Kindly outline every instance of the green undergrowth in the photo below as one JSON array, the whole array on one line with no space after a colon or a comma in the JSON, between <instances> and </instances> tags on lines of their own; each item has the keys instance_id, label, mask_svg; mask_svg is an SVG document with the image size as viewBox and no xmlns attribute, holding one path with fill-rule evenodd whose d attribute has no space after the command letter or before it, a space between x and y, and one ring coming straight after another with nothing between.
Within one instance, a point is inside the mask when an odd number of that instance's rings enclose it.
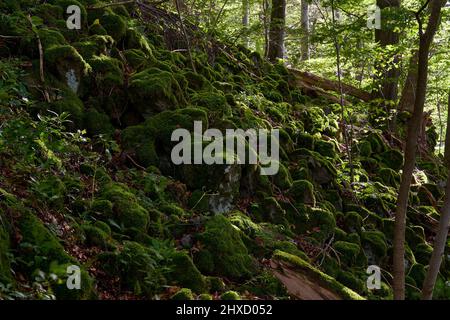
<instances>
[{"instance_id":1,"label":"green undergrowth","mask_svg":"<svg viewBox=\"0 0 450 320\"><path fill-rule=\"evenodd\" d=\"M393 219L403 157L398 147L392 144L383 127L356 103L344 117L356 112L361 122L354 125L366 127L353 138L350 165L340 124L340 106L323 98L311 97L297 87L286 67L280 63L273 65L245 48L213 42L192 47L192 57L166 43L160 26L136 19L136 4L103 8L102 1L53 0L45 2L25 1L3 1L0 5L0 34L13 37L0 44L0 106L0 298L36 299L224 299L284 299L295 298L274 275L270 267L270 259L286 261L345 299L392 299L391 274ZM268 141L280 147L279 171L273 176L261 175L261 165L216 164L173 164L170 153L177 142L171 139L174 129L184 129L193 136L194 121L201 123L204 130L211 129L280 129L280 141ZM430 230L424 223L424 216L440 219L434 204L441 204L444 191L440 183L446 176L441 160L431 153L420 160L414 174L407 224L407 299L417 299L431 253ZM65 5L76 4L82 8L82 29L75 31L66 29ZM447 257L443 262L435 293L435 298L448 298L449 261ZM374 263L382 268L382 289L368 291L366 268ZM80 266L83 290L75 291L66 288L67 268L71 265ZM40 57L36 33L43 47L44 81L40 77ZM224 160L236 157L232 152L218 152L215 156ZM203 35L193 34L199 44ZM246 152L256 152L247 143ZM26 17L29 12L32 17L32 25ZM370 115L383 113L378 108ZM363 104L368 110L377 106ZM203 50L211 44L215 50Z\"/></svg>"}]
</instances>

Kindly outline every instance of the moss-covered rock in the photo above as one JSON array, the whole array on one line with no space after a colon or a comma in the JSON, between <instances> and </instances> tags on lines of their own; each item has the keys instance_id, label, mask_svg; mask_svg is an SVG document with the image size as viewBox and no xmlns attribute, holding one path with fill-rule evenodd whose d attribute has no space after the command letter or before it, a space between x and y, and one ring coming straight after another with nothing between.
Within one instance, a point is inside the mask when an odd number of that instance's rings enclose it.
<instances>
[{"instance_id":1,"label":"moss-covered rock","mask_svg":"<svg viewBox=\"0 0 450 320\"><path fill-rule=\"evenodd\" d=\"M191 290L187 288L182 288L173 295L171 296L171 300L194 300L194 296Z\"/></svg>"},{"instance_id":2,"label":"moss-covered rock","mask_svg":"<svg viewBox=\"0 0 450 320\"><path fill-rule=\"evenodd\" d=\"M235 291L225 291L220 297L221 300L241 300L241 298L239 294Z\"/></svg>"},{"instance_id":3,"label":"moss-covered rock","mask_svg":"<svg viewBox=\"0 0 450 320\"><path fill-rule=\"evenodd\" d=\"M358 245L354 243L342 241L337 241L333 244L333 248L340 254L340 260L344 263L349 266L352 266L355 262L360 250L359 245Z\"/></svg>"},{"instance_id":4,"label":"moss-covered rock","mask_svg":"<svg viewBox=\"0 0 450 320\"><path fill-rule=\"evenodd\" d=\"M293 198L294 202L294 203L305 204L313 206L315 206L316 202L316 201L314 193L314 187L310 181L306 180L297 180L293 182L292 186L289 190L289 195Z\"/></svg>"},{"instance_id":5,"label":"moss-covered rock","mask_svg":"<svg viewBox=\"0 0 450 320\"><path fill-rule=\"evenodd\" d=\"M222 215L219 214L213 217L206 223L204 232L198 236L199 242L203 245L203 249L197 254L195 261L200 270L206 273L219 275L234 278L248 277L254 268L252 260L248 253L247 249L242 240L240 232L234 228L232 224Z\"/></svg>"},{"instance_id":6,"label":"moss-covered rock","mask_svg":"<svg viewBox=\"0 0 450 320\"><path fill-rule=\"evenodd\" d=\"M183 287L191 289L195 292L200 293L206 290L207 285L205 277L201 274L197 268L193 263L190 257L186 253L180 252L176 252L172 257L172 263L173 267L169 276L172 279L178 284Z\"/></svg>"},{"instance_id":7,"label":"moss-covered rock","mask_svg":"<svg viewBox=\"0 0 450 320\"><path fill-rule=\"evenodd\" d=\"M365 252L368 259L369 264L380 264L380 260L386 256L387 252L387 247L385 235L379 231L364 231L361 235L361 242Z\"/></svg>"},{"instance_id":8,"label":"moss-covered rock","mask_svg":"<svg viewBox=\"0 0 450 320\"><path fill-rule=\"evenodd\" d=\"M103 199L106 199L113 204L113 216L108 218L115 219L126 228L136 228L139 230L146 231L148 227L149 219L148 211L140 205L137 198L125 185L117 183L110 183L104 187L101 195Z\"/></svg>"},{"instance_id":9,"label":"moss-covered rock","mask_svg":"<svg viewBox=\"0 0 450 320\"><path fill-rule=\"evenodd\" d=\"M29 211L24 209L21 214L18 224L22 238L21 245L21 255L26 263L25 268L31 271L38 269L47 272L56 274L60 280L51 285L54 291L57 299L89 299L94 297L93 280L80 264L65 252L63 247L58 241L57 237L50 232L40 220ZM66 268L71 265L78 266L81 270L81 290L70 290L66 285L66 280L68 276Z\"/></svg>"}]
</instances>

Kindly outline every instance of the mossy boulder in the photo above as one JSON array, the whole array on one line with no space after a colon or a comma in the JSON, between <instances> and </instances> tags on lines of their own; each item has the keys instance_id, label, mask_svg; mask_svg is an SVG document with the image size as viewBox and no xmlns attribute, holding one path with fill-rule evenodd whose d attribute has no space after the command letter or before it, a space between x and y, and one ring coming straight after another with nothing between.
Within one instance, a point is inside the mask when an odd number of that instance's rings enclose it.
<instances>
[{"instance_id":1,"label":"mossy boulder","mask_svg":"<svg viewBox=\"0 0 450 320\"><path fill-rule=\"evenodd\" d=\"M308 208L309 219L308 224L308 229L311 233L314 238L320 241L324 241L330 236L331 236L336 226L336 222L335 218L333 214L327 210L319 208Z\"/></svg>"},{"instance_id":2,"label":"mossy boulder","mask_svg":"<svg viewBox=\"0 0 450 320\"><path fill-rule=\"evenodd\" d=\"M379 231L363 231L361 235L361 242L368 260L368 264L380 264L381 260L384 259L387 253L387 247L385 235Z\"/></svg>"},{"instance_id":3,"label":"mossy boulder","mask_svg":"<svg viewBox=\"0 0 450 320\"><path fill-rule=\"evenodd\" d=\"M194 260L201 271L210 274L215 274L227 277L236 278L248 277L254 269L253 262L242 239L241 233L222 215L218 214L210 219L205 226L205 231L198 236L198 240L202 245L203 249L198 253Z\"/></svg>"},{"instance_id":4,"label":"mossy boulder","mask_svg":"<svg viewBox=\"0 0 450 320\"><path fill-rule=\"evenodd\" d=\"M173 300L194 300L194 296L191 290L187 288L182 288L173 295L172 295L170 299Z\"/></svg>"},{"instance_id":5,"label":"mossy boulder","mask_svg":"<svg viewBox=\"0 0 450 320\"><path fill-rule=\"evenodd\" d=\"M416 259L417 262L423 265L428 265L429 262L433 251L433 249L429 244L425 243L419 243L418 245L413 248L414 255Z\"/></svg>"},{"instance_id":6,"label":"mossy boulder","mask_svg":"<svg viewBox=\"0 0 450 320\"><path fill-rule=\"evenodd\" d=\"M101 195L103 199L110 201L113 205L113 216L108 218L113 219L127 228L136 228L145 232L147 230L149 222L149 214L147 210L139 204L137 197L133 194L127 186L119 183L110 183L104 187Z\"/></svg>"},{"instance_id":7,"label":"mossy boulder","mask_svg":"<svg viewBox=\"0 0 450 320\"><path fill-rule=\"evenodd\" d=\"M108 10L101 16L99 20L100 24L115 41L119 41L125 36L127 29L127 22L122 16L118 15L113 12Z\"/></svg>"},{"instance_id":8,"label":"mossy boulder","mask_svg":"<svg viewBox=\"0 0 450 320\"><path fill-rule=\"evenodd\" d=\"M294 202L294 203L305 204L313 206L315 206L316 202L316 201L314 193L314 187L312 183L307 180L297 180L293 182L292 186L289 190L288 194L293 198Z\"/></svg>"},{"instance_id":9,"label":"mossy boulder","mask_svg":"<svg viewBox=\"0 0 450 320\"><path fill-rule=\"evenodd\" d=\"M241 298L239 294L235 291L225 291L220 297L221 300L241 300Z\"/></svg>"},{"instance_id":10,"label":"mossy boulder","mask_svg":"<svg viewBox=\"0 0 450 320\"><path fill-rule=\"evenodd\" d=\"M21 255L26 263L25 268L32 272L38 269L47 272L56 274L59 280L52 285L57 299L89 299L94 297L93 280L80 264L80 263L66 253L63 247L59 242L57 237L51 233L41 221L32 213L28 210L24 209L18 222L20 233L22 237L20 248ZM81 290L71 290L67 288L65 280L68 276L66 267L70 265L78 266L81 270Z\"/></svg>"},{"instance_id":11,"label":"mossy boulder","mask_svg":"<svg viewBox=\"0 0 450 320\"><path fill-rule=\"evenodd\" d=\"M110 135L114 132L114 128L110 120L109 116L102 112L100 112L93 108L90 108L85 112L83 122L87 130L90 135L98 135L102 134L106 135Z\"/></svg>"},{"instance_id":12,"label":"mossy boulder","mask_svg":"<svg viewBox=\"0 0 450 320\"><path fill-rule=\"evenodd\" d=\"M186 253L180 252L176 252L172 257L172 266L171 271L169 277L170 278L183 287L188 288L198 293L204 292L206 290L207 284L205 277L204 277L193 263L190 257Z\"/></svg>"},{"instance_id":13,"label":"mossy boulder","mask_svg":"<svg viewBox=\"0 0 450 320\"><path fill-rule=\"evenodd\" d=\"M403 154L399 151L394 149L390 149L382 153L379 157L382 163L387 167L396 171L400 170L402 168L403 164Z\"/></svg>"},{"instance_id":14,"label":"mossy boulder","mask_svg":"<svg viewBox=\"0 0 450 320\"><path fill-rule=\"evenodd\" d=\"M359 253L360 249L359 245L358 245L354 243L342 241L337 241L333 244L333 248L340 254L340 260L344 263L349 266L352 266L356 261L356 259Z\"/></svg>"},{"instance_id":15,"label":"mossy boulder","mask_svg":"<svg viewBox=\"0 0 450 320\"><path fill-rule=\"evenodd\" d=\"M155 68L150 68L130 76L129 85L130 98L132 103L132 107L142 115L147 116L166 110L176 109L185 103L184 94L178 82L172 73Z\"/></svg>"}]
</instances>

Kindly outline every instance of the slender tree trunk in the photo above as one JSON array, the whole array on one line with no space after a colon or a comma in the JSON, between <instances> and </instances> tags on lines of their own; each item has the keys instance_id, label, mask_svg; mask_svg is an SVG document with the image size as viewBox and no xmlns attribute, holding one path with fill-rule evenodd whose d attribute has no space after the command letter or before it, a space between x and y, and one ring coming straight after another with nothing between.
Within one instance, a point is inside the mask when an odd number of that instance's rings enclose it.
<instances>
[{"instance_id":1,"label":"slender tree trunk","mask_svg":"<svg viewBox=\"0 0 450 320\"><path fill-rule=\"evenodd\" d=\"M264 35L264 39L265 43L264 52L264 57L268 58L269 49L269 45L270 41L269 36L269 1L267 0L262 0L263 11L263 15Z\"/></svg>"},{"instance_id":2,"label":"slender tree trunk","mask_svg":"<svg viewBox=\"0 0 450 320\"><path fill-rule=\"evenodd\" d=\"M284 55L284 41L285 31L286 9L286 0L272 0L272 5L270 27L270 37L268 55L269 60L274 63L279 59L283 59Z\"/></svg>"},{"instance_id":3,"label":"slender tree trunk","mask_svg":"<svg viewBox=\"0 0 450 320\"><path fill-rule=\"evenodd\" d=\"M412 113L414 109L414 103L416 94L417 72L418 52L416 49L410 59L407 76L402 92L400 101L398 106L398 110L403 111L407 111Z\"/></svg>"},{"instance_id":4,"label":"slender tree trunk","mask_svg":"<svg viewBox=\"0 0 450 320\"><path fill-rule=\"evenodd\" d=\"M249 45L248 31L249 23L249 19L250 9L249 0L242 0L242 24L244 31L244 44L247 48Z\"/></svg>"},{"instance_id":5,"label":"slender tree trunk","mask_svg":"<svg viewBox=\"0 0 450 320\"><path fill-rule=\"evenodd\" d=\"M447 127L445 141L444 161L446 167L450 169L450 91L449 89L448 103L447 114L448 112L447 119Z\"/></svg>"},{"instance_id":6,"label":"slender tree trunk","mask_svg":"<svg viewBox=\"0 0 450 320\"><path fill-rule=\"evenodd\" d=\"M309 47L309 32L310 34L309 27L309 4L308 0L301 0L301 30L302 34L301 43L301 60L304 61L309 60L310 56Z\"/></svg>"},{"instance_id":7,"label":"slender tree trunk","mask_svg":"<svg viewBox=\"0 0 450 320\"><path fill-rule=\"evenodd\" d=\"M405 297L405 272L404 259L405 249L404 244L405 238L406 216L409 192L415 163L416 153L418 142L418 135L420 131L427 87L428 73L428 56L431 44L439 25L442 6L444 2L443 0L430 0L429 4L431 7L431 13L425 33L423 31L422 23L420 15L426 7L423 7L416 15L419 25L419 41L418 68L417 89L413 115L409 122L408 131L405 149L405 158L397 202L397 207L395 215L394 237L393 244L393 278L394 299L402 301Z\"/></svg>"},{"instance_id":8,"label":"slender tree trunk","mask_svg":"<svg viewBox=\"0 0 450 320\"><path fill-rule=\"evenodd\" d=\"M400 73L398 68L395 66L398 61L398 56L394 52L394 58L392 63L386 66L385 70L382 75L381 83L381 87L378 93L380 97L386 100L396 101L398 97L398 81ZM393 30L393 26L386 21L382 21L382 26L381 30L375 30L375 41L379 43L381 47L385 48L389 46L396 45L399 43L399 34ZM382 10L386 8L400 8L400 0L377 0L377 4Z\"/></svg>"},{"instance_id":9,"label":"slender tree trunk","mask_svg":"<svg viewBox=\"0 0 450 320\"><path fill-rule=\"evenodd\" d=\"M437 232L434 243L434 249L429 264L428 270L423 284L422 295L422 300L431 300L432 298L434 288L445 250L445 247L450 225L450 176L449 174L447 181L445 196L443 206L441 210L441 214L438 231ZM447 125L446 140L450 134L450 127ZM447 117L447 123L450 123L450 112ZM450 105L450 94L449 96L449 107ZM447 161L447 168L449 168Z\"/></svg>"}]
</instances>

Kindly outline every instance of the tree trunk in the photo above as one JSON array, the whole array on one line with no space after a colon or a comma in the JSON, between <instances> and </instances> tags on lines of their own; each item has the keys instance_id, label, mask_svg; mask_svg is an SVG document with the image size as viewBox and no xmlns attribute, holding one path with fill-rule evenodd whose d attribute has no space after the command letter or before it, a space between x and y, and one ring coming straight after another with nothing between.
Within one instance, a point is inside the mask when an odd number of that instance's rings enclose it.
<instances>
[{"instance_id":1,"label":"tree trunk","mask_svg":"<svg viewBox=\"0 0 450 320\"><path fill-rule=\"evenodd\" d=\"M418 52L419 51L415 50L410 60L407 77L403 88L400 101L398 106L398 110L403 111L407 111L412 113L414 109L414 103L416 94L417 72Z\"/></svg>"},{"instance_id":2,"label":"tree trunk","mask_svg":"<svg viewBox=\"0 0 450 320\"><path fill-rule=\"evenodd\" d=\"M396 101L398 97L398 81L400 73L398 68L394 66L398 63L398 58L396 54L395 55L392 63L386 66L385 70L382 75L381 82L381 87L378 93L379 96L385 100ZM393 27L386 23L382 23L382 29L378 30L377 28L375 31L375 41L379 43L382 48L386 48L387 46L396 45L399 43L399 34L393 31ZM400 0L377 0L377 4L380 8L382 10L386 8L400 8Z\"/></svg>"},{"instance_id":3,"label":"tree trunk","mask_svg":"<svg viewBox=\"0 0 450 320\"><path fill-rule=\"evenodd\" d=\"M441 210L441 215L438 230L434 242L434 249L429 264L428 270L423 284L422 295L422 300L431 300L432 298L434 288L445 250L445 247L450 225L450 176L449 174L447 181L445 196L443 206ZM446 139L448 138L450 134L450 127L447 125ZM450 123L450 112L447 116L447 124ZM449 96L449 107L450 105L450 94ZM447 168L449 168L447 161ZM446 147L447 145L447 140L446 140Z\"/></svg>"},{"instance_id":4,"label":"tree trunk","mask_svg":"<svg viewBox=\"0 0 450 320\"><path fill-rule=\"evenodd\" d=\"M286 0L272 0L272 5L270 27L270 37L268 55L269 60L274 63L279 59L282 59L284 56L284 41L285 31L286 9Z\"/></svg>"},{"instance_id":5,"label":"tree trunk","mask_svg":"<svg viewBox=\"0 0 450 320\"><path fill-rule=\"evenodd\" d=\"M250 9L249 0L242 0L242 23L244 34L244 44L247 48L249 45L248 31L249 23L249 19Z\"/></svg>"},{"instance_id":6,"label":"tree trunk","mask_svg":"<svg viewBox=\"0 0 450 320\"><path fill-rule=\"evenodd\" d=\"M449 93L448 99L448 103L447 114L448 112L447 119L447 127L445 141L444 161L446 167L449 168L450 168L450 90Z\"/></svg>"},{"instance_id":7,"label":"tree trunk","mask_svg":"<svg viewBox=\"0 0 450 320\"><path fill-rule=\"evenodd\" d=\"M422 26L422 22L420 18L420 13L426 8L422 8L416 15L419 25L419 43L418 66L417 89L413 115L409 122L407 137L405 148L405 158L397 202L397 207L395 215L394 237L393 244L393 279L394 299L402 301L405 297L405 272L404 259L405 249L404 245L405 237L406 213L407 210L408 198L413 172L415 165L416 152L418 143L418 136L421 126L423 112L427 87L428 73L428 56L431 44L439 25L442 5L444 4L444 0L431 0L429 4L431 7L431 13L425 33L423 33Z\"/></svg>"},{"instance_id":8,"label":"tree trunk","mask_svg":"<svg viewBox=\"0 0 450 320\"><path fill-rule=\"evenodd\" d=\"M268 58L269 48L270 39L269 38L269 8L269 0L262 0L263 14L264 35L265 46L264 49L264 57Z\"/></svg>"},{"instance_id":9,"label":"tree trunk","mask_svg":"<svg viewBox=\"0 0 450 320\"><path fill-rule=\"evenodd\" d=\"M301 60L304 61L309 60L310 56L309 47L309 4L308 0L301 0L301 30L302 34L301 41Z\"/></svg>"}]
</instances>

